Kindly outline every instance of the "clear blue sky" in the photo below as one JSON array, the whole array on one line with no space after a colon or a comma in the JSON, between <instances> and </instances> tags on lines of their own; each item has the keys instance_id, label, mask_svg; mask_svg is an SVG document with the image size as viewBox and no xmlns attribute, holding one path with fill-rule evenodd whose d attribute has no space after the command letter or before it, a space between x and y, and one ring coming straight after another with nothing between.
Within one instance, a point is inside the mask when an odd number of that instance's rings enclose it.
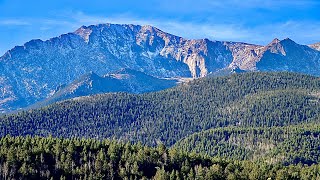
<instances>
[{"instance_id":1,"label":"clear blue sky","mask_svg":"<svg viewBox=\"0 0 320 180\"><path fill-rule=\"evenodd\" d=\"M299 43L306 44L320 42L320 0L179 0L114 0L116 1L103 0L0 0L0 56L6 51L17 45L22 45L26 42L32 39L40 39L45 40L51 37L57 36L63 33L72 32L82 25L88 25L101 23L140 24L148 24L153 25L167 32L187 38L208 38L214 40L218 40L241 41L263 45L266 44L276 37L281 39L289 37Z\"/></svg>"}]
</instances>

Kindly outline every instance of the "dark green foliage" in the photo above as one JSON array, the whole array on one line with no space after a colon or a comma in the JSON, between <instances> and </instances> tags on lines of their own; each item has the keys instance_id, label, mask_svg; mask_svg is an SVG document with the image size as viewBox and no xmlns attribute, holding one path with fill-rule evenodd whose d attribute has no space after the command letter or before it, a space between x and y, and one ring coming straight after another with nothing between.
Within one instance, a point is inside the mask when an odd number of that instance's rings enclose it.
<instances>
[{"instance_id":1,"label":"dark green foliage","mask_svg":"<svg viewBox=\"0 0 320 180\"><path fill-rule=\"evenodd\" d=\"M156 148L151 148L139 145L134 145L119 143L107 140L100 141L91 139L59 139L50 137L46 138L34 137L13 137L7 136L0 139L0 179L204 179L269 179L315 179L320 178L320 165L305 166L300 164L295 166L284 166L280 164L270 165L263 163L256 163L248 161L227 161L205 157L194 154L187 154L174 149L168 150L165 146L160 145Z\"/></svg>"},{"instance_id":2,"label":"dark green foliage","mask_svg":"<svg viewBox=\"0 0 320 180\"><path fill-rule=\"evenodd\" d=\"M173 147L179 148L185 151L206 154L212 156L217 156L230 159L243 160L263 161L271 163L281 162L284 164L296 164L300 163L309 165L311 164L320 162L320 125L316 124L304 124L306 125L301 125L281 127L259 128L243 128L235 127L221 128L204 131L192 135L183 139L175 144Z\"/></svg>"},{"instance_id":3,"label":"dark green foliage","mask_svg":"<svg viewBox=\"0 0 320 180\"><path fill-rule=\"evenodd\" d=\"M170 146L182 138L197 132L213 128L230 126L253 127L262 127L283 126L305 122L312 122L318 119L320 112L319 94L320 90L320 78L292 73L246 73L224 77L205 78L186 83L174 88L159 92L137 95L122 93L99 95L79 98L58 103L44 108L1 117L0 124L0 136L11 135L32 135L62 137L113 138L126 141L141 142L148 145L156 145L159 141Z\"/></svg>"},{"instance_id":4,"label":"dark green foliage","mask_svg":"<svg viewBox=\"0 0 320 180\"><path fill-rule=\"evenodd\" d=\"M26 111L11 115L1 116L0 122L0 179L165 179L312 179L320 179L319 152L320 120L320 78L290 73L247 73L225 77L206 78L186 83L175 88L159 92L136 95L121 93L99 95L68 100L39 109ZM122 143L127 141L142 142L138 144ZM106 138L116 139L119 141L103 140ZM144 146L142 144L157 146L153 148ZM53 137L67 137L72 139L54 138ZM191 154L182 152L189 150ZM43 138L34 135L50 137ZM83 137L95 139L80 139ZM170 149L165 147L175 145Z\"/></svg>"}]
</instances>

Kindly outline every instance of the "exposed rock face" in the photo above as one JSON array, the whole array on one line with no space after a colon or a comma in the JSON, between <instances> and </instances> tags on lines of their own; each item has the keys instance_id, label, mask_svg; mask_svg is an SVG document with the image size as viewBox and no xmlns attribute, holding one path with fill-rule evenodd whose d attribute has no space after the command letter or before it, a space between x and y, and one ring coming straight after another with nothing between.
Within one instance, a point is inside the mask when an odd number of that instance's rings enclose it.
<instances>
[{"instance_id":1,"label":"exposed rock face","mask_svg":"<svg viewBox=\"0 0 320 180\"><path fill-rule=\"evenodd\" d=\"M320 75L320 55L319 51L312 49L307 46L298 44L288 38L283 40L275 39L270 43L266 46L246 45L242 44L234 46L232 43L228 45L233 52L234 59L229 67L236 66L243 70L250 71L290 71L304 73L314 75Z\"/></svg>"},{"instance_id":2,"label":"exposed rock face","mask_svg":"<svg viewBox=\"0 0 320 180\"><path fill-rule=\"evenodd\" d=\"M58 37L45 41L37 40L33 40L21 46L17 46L7 52L4 56L0 57L0 109L7 110L11 110L29 105L43 99L51 96L58 85L70 83L82 75L91 71L96 73L102 75L124 68L134 69L156 77L200 77L205 76L208 72L215 71L231 63L232 59L232 55L223 44L222 42L212 42L208 40L188 40L164 32L156 28L149 26L104 24L95 26L81 27L73 33L64 34Z\"/></svg>"},{"instance_id":3,"label":"exposed rock face","mask_svg":"<svg viewBox=\"0 0 320 180\"><path fill-rule=\"evenodd\" d=\"M313 45L308 45L309 47L314 49L320 51L320 41L319 43L311 44Z\"/></svg>"},{"instance_id":4,"label":"exposed rock face","mask_svg":"<svg viewBox=\"0 0 320 180\"><path fill-rule=\"evenodd\" d=\"M105 24L82 26L73 33L64 34L46 41L33 40L21 46L16 46L0 58L0 111L8 111L27 106L44 99L52 96L56 88L63 84L69 84L85 74L93 72L100 76L116 71L122 68L129 68L159 78L183 77L194 78L203 77L223 69L235 69L249 71L268 70L284 70L302 72L316 75L320 75L319 66L320 52L305 46L299 45L288 39L281 41L276 39L266 47L262 46L243 43L212 41L207 39L189 40L164 32L151 26Z\"/></svg>"},{"instance_id":5,"label":"exposed rock face","mask_svg":"<svg viewBox=\"0 0 320 180\"><path fill-rule=\"evenodd\" d=\"M233 57L233 61L232 62L229 66L231 68L238 67L242 69L243 70L247 70L251 71L256 70L255 65L259 58L259 54L262 52L263 46L249 44L243 43L225 42L225 45L229 48L232 53Z\"/></svg>"},{"instance_id":6,"label":"exposed rock face","mask_svg":"<svg viewBox=\"0 0 320 180\"><path fill-rule=\"evenodd\" d=\"M320 75L320 55L319 51L313 50L307 46L298 44L291 40L292 39L287 38L287 39L270 44L264 48L263 52L259 61L256 65L256 68L261 71L290 71L304 73L314 75Z\"/></svg>"}]
</instances>

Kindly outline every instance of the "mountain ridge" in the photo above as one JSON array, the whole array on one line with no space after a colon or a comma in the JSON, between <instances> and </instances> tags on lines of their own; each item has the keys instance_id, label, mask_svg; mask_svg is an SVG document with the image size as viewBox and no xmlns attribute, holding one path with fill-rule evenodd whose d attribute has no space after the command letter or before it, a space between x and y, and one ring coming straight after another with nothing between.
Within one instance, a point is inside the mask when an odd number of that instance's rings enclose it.
<instances>
[{"instance_id":1,"label":"mountain ridge","mask_svg":"<svg viewBox=\"0 0 320 180\"><path fill-rule=\"evenodd\" d=\"M313 44L307 46L309 46L309 47L314 49L320 51L320 42L316 43Z\"/></svg>"},{"instance_id":2,"label":"mountain ridge","mask_svg":"<svg viewBox=\"0 0 320 180\"><path fill-rule=\"evenodd\" d=\"M62 85L54 92L52 96L42 101L36 103L28 108L35 108L40 107L51 104L55 102L78 97L83 96L88 96L98 94L117 92L121 92L134 93L138 94L143 93L163 90L175 86L178 82L178 80L170 79L161 79L153 77L141 72L125 68L118 71L101 76L100 76L93 72L90 72L82 76L71 83L66 85Z\"/></svg>"},{"instance_id":3,"label":"mountain ridge","mask_svg":"<svg viewBox=\"0 0 320 180\"><path fill-rule=\"evenodd\" d=\"M108 138L134 142L141 142L152 146L160 142L170 146L182 138L194 133L208 129L220 127L238 126L243 127L262 127L285 126L310 122L319 122L320 114L320 78L301 74L282 72L250 72L220 77L213 77L203 78L181 84L175 87L161 91L142 94L116 93L101 94L70 99L52 104L45 107L20 112L14 115L5 115L0 118L0 136L10 135L14 136L23 135L30 135L68 137L81 137L102 139Z\"/></svg>"},{"instance_id":4,"label":"mountain ridge","mask_svg":"<svg viewBox=\"0 0 320 180\"><path fill-rule=\"evenodd\" d=\"M292 71L315 75L320 75L320 52L305 46L298 46L288 43L275 42L269 46L262 46L239 42L213 41L206 39L187 39L167 33L152 26L110 24L83 26L72 33L63 34L45 41L39 40L32 40L21 46L17 46L10 50L0 57L0 110L5 112L25 107L50 97L61 84L69 84L81 76L91 71L100 76L125 68L133 69L158 78L195 78L204 77L227 68L245 71Z\"/></svg>"}]
</instances>

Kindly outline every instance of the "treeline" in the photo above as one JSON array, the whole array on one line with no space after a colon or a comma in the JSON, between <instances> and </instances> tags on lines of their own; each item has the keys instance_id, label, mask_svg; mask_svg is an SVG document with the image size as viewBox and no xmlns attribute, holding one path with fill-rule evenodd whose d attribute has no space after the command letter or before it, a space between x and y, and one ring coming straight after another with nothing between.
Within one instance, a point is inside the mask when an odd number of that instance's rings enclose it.
<instances>
[{"instance_id":1,"label":"treeline","mask_svg":"<svg viewBox=\"0 0 320 180\"><path fill-rule=\"evenodd\" d=\"M260 161L272 163L282 163L286 165L293 164L318 164L320 161L320 125L311 123L313 124L308 124L280 127L258 128L246 128L232 127L213 129L196 133L183 139L176 143L173 147L181 149L188 152L192 152L236 160L245 160Z\"/></svg>"},{"instance_id":2,"label":"treeline","mask_svg":"<svg viewBox=\"0 0 320 180\"><path fill-rule=\"evenodd\" d=\"M17 114L0 117L0 136L10 135L17 136L33 135L46 136L51 135L55 137L81 137L102 139L107 138L136 142L140 141L144 144L155 146L158 142L162 142L169 147L182 138L197 132L213 128L230 126L251 127L263 127L284 126L306 122L315 122L320 116L320 105L319 101L320 79L316 77L292 73L259 73L249 73L233 75L225 77L217 77L205 78L186 83L174 88L159 92L136 95L121 93L108 94L77 98L73 100L68 100L39 109L21 112Z\"/></svg>"},{"instance_id":3,"label":"treeline","mask_svg":"<svg viewBox=\"0 0 320 180\"><path fill-rule=\"evenodd\" d=\"M37 137L13 137L7 136L0 139L0 179L162 179L172 180L179 179L252 179L256 180L261 179L320 179L320 165L315 165L307 166L302 164L286 166L279 164L256 163L249 161L227 161L219 159L214 159L194 154L188 154L172 149L168 150L165 146L160 144L155 148L146 147L140 144L134 145L116 142L107 140L83 139L76 138L70 139L60 139L49 137L45 138Z\"/></svg>"}]
</instances>

